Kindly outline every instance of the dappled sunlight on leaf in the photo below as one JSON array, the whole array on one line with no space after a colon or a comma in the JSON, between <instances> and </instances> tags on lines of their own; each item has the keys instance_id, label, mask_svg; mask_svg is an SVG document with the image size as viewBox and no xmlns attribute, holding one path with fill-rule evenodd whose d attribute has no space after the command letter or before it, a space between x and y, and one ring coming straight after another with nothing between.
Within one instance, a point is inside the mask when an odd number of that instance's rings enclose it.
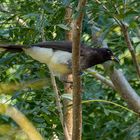
<instances>
[{"instance_id":1,"label":"dappled sunlight on leaf","mask_svg":"<svg viewBox=\"0 0 140 140\"><path fill-rule=\"evenodd\" d=\"M23 114L15 108L9 105L4 104L0 104L0 114L5 115L12 118L21 128L24 132L26 134L27 134L30 139L31 140L43 140L42 136L39 134L35 128L31 123L24 115L25 114ZM7 127L4 125L0 127L0 131L3 127L4 128L3 131L4 133L7 129L8 130L10 131L10 127L8 125Z\"/></svg>"},{"instance_id":2,"label":"dappled sunlight on leaf","mask_svg":"<svg viewBox=\"0 0 140 140\"><path fill-rule=\"evenodd\" d=\"M2 93L7 94L11 94L16 91L19 90L25 89L25 88L40 89L44 87L50 86L50 82L48 81L51 80L46 78L44 79L38 79L30 81L28 81L20 83L0 83L0 94L4 94Z\"/></svg>"},{"instance_id":3,"label":"dappled sunlight on leaf","mask_svg":"<svg viewBox=\"0 0 140 140\"><path fill-rule=\"evenodd\" d=\"M14 139L15 140L29 140L29 138L23 131L16 127L11 126L7 124L4 124L0 125L0 139L6 140L4 139L8 140L6 139L10 140Z\"/></svg>"}]
</instances>

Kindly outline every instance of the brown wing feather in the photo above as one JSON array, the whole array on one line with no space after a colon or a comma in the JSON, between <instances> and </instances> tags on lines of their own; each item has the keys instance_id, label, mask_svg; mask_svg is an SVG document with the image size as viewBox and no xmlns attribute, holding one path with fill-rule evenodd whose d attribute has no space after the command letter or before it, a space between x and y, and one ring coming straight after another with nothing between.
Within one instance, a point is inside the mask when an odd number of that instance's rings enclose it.
<instances>
[{"instance_id":1,"label":"brown wing feather","mask_svg":"<svg viewBox=\"0 0 140 140\"><path fill-rule=\"evenodd\" d=\"M63 51L72 52L72 42L70 41L45 41L47 42L43 42L32 45L33 46L37 46L45 48L51 48L55 50L59 50ZM85 47L85 45L81 43L81 48Z\"/></svg>"},{"instance_id":2,"label":"brown wing feather","mask_svg":"<svg viewBox=\"0 0 140 140\"><path fill-rule=\"evenodd\" d=\"M57 50L66 51L71 53L72 51L72 42L70 41L47 41L45 42L41 42L36 44L30 45L15 45L11 44L11 45L4 44L0 44L0 48L4 48L8 50L9 51L22 51L22 48L29 48L35 46L41 47L44 48L51 48L55 50ZM86 46L85 44L81 43L80 49L81 53L80 51L81 56L86 56L84 57L90 56L88 55L94 53L99 49L97 48L91 48Z\"/></svg>"}]
</instances>

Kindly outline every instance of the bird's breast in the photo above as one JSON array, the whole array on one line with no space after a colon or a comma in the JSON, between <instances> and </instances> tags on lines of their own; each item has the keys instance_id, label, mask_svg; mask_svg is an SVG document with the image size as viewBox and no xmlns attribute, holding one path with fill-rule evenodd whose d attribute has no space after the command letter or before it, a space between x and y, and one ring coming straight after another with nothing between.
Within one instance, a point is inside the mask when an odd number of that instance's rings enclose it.
<instances>
[{"instance_id":1,"label":"bird's breast","mask_svg":"<svg viewBox=\"0 0 140 140\"><path fill-rule=\"evenodd\" d=\"M42 63L48 64L50 62L51 58L53 55L53 50L49 48L43 48L37 47L33 47L31 48L23 49L27 55L31 56L32 58Z\"/></svg>"},{"instance_id":2,"label":"bird's breast","mask_svg":"<svg viewBox=\"0 0 140 140\"><path fill-rule=\"evenodd\" d=\"M24 49L25 53L30 56L34 59L42 63L43 63L47 64L52 71L57 75L60 74L64 75L70 73L71 71L71 60L72 54L68 52L64 51L54 51L53 49L49 48L31 47L33 48L30 48Z\"/></svg>"},{"instance_id":3,"label":"bird's breast","mask_svg":"<svg viewBox=\"0 0 140 140\"><path fill-rule=\"evenodd\" d=\"M70 73L71 71L71 60L72 56L71 53L64 51L55 51L51 59L49 64L48 65L50 68L51 69L55 72L53 73L60 73L64 75Z\"/></svg>"}]
</instances>

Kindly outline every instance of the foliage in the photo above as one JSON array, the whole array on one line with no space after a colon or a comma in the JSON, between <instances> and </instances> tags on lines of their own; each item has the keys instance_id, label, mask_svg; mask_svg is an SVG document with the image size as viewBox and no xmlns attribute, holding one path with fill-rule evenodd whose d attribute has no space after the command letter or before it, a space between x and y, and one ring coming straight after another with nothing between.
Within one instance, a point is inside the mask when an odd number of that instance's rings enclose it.
<instances>
[{"instance_id":1,"label":"foliage","mask_svg":"<svg viewBox=\"0 0 140 140\"><path fill-rule=\"evenodd\" d=\"M0 44L4 43L25 44L31 44L42 41L43 36L48 40L65 40L64 32L69 29L69 25L64 21L65 9L68 3L64 0L48 0L44 1L40 0L32 0L28 1L20 0L1 0L0 11ZM120 65L115 65L122 70L131 85L136 91L138 93L140 93L140 83L137 77L135 68L132 62L131 57L125 44L124 38L121 32L120 27L117 21L121 21L128 26L132 42L138 57L140 53L139 49L140 45L140 38L139 27L140 20L139 15L140 9L140 4L139 0L130 0L126 1L116 0L111 1L103 0L99 4L96 0L94 1L89 0L85 8L86 12L84 19L82 41L91 44L91 28L93 24L101 28L105 38L109 46L120 59ZM83 104L83 140L99 139L100 140L123 140L125 139L138 140L140 136L139 121L138 116L112 105L100 102L98 103L91 103ZM51 85L47 85L41 89L23 88L13 93L13 96L10 96L9 102L19 109L30 119L40 132L46 139L51 139L55 134L61 139L63 139L63 133L55 103L55 98ZM22 53L9 53L8 52L0 54L0 81L7 83L16 83L45 78L49 78L49 72L47 67L43 64L41 64L33 60L29 57ZM122 105L127 106L125 102L115 91L104 85L99 81L94 79L91 75L83 74L82 78L83 82L83 95L82 93L83 100L100 99L108 100ZM15 123L10 119L1 115L0 120L1 124L9 124L15 127ZM101 65L99 65L94 68L108 78ZM62 94L63 92L63 84L58 80L58 86ZM73 11L77 12L75 9L76 1L70 1ZM1 95L0 97L3 102L5 102Z\"/></svg>"}]
</instances>

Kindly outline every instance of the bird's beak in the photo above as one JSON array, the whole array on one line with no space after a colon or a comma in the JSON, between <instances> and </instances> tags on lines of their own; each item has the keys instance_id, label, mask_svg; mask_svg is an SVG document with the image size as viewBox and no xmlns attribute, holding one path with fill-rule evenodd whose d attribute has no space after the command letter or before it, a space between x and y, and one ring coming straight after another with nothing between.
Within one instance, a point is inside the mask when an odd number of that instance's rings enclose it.
<instances>
[{"instance_id":1,"label":"bird's beak","mask_svg":"<svg viewBox=\"0 0 140 140\"><path fill-rule=\"evenodd\" d=\"M118 58L113 55L112 57L111 55L111 60L112 60L118 63L120 62Z\"/></svg>"}]
</instances>

